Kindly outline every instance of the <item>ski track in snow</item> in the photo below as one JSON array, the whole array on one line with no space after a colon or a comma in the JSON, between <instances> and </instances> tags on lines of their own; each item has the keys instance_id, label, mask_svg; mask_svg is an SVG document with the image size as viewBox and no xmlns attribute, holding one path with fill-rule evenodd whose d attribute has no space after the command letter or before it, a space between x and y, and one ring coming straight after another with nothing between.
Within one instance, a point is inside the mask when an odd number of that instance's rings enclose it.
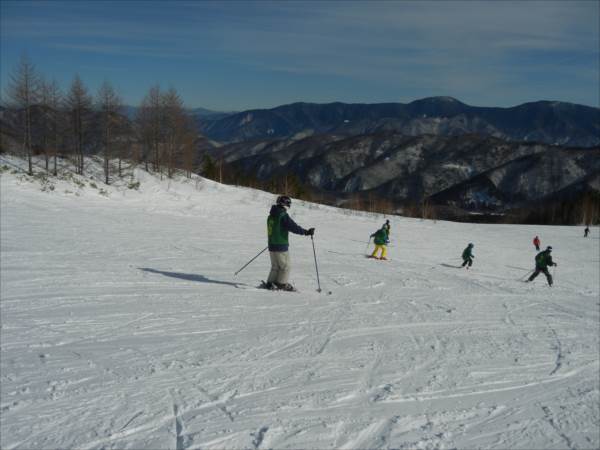
<instances>
[{"instance_id":1,"label":"ski track in snow","mask_svg":"<svg viewBox=\"0 0 600 450\"><path fill-rule=\"evenodd\" d=\"M170 448L174 449L357 448L437 449L450 448L598 448L600 444L599 284L599 239L583 240L580 228L461 224L392 217L390 261L367 260L363 255L368 236L386 220L295 201L290 213L301 226L314 226L322 294L317 293L312 245L305 237L291 236L292 279L299 293L269 292L254 288L269 272L266 252L234 278L233 273L265 247L265 218L273 196L252 190L218 185L209 181L166 181L139 172L140 193L109 187L108 199L90 188L75 196L71 185L60 186L51 194L6 172L1 176L0 391L0 447L4 449L78 448ZM558 266L555 286L549 289L543 276L528 284L518 281L534 262L530 239L536 234L553 247ZM476 258L471 270L456 267L466 242L475 242Z\"/></svg>"}]
</instances>

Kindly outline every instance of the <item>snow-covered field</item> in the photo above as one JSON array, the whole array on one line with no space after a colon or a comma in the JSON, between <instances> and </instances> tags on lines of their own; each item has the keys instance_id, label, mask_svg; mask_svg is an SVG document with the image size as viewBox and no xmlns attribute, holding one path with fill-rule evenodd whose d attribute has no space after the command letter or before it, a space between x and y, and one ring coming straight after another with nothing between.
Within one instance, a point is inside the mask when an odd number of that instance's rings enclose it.
<instances>
[{"instance_id":1,"label":"snow-covered field","mask_svg":"<svg viewBox=\"0 0 600 450\"><path fill-rule=\"evenodd\" d=\"M196 179L188 182L161 181L139 170L140 190L104 186L105 196L96 188L59 181L52 192L7 171L1 175L1 414L1 449L89 449L428 448L576 449L600 447L600 381L599 370L600 242L597 228L584 240L582 228L463 224L392 217L390 261L382 262L364 258L367 239L385 221L383 216L352 215L337 209L294 201L291 214L302 227L316 227L315 244L323 293L318 293L311 238L291 235L292 280L300 293L270 292L253 288L269 273L269 258L266 252L237 276L233 273L266 246L266 218L273 195ZM533 268L534 251L531 240L535 234L554 249L556 286L549 289L542 274L530 285L519 280ZM467 242L475 242L475 264L471 271L455 268Z\"/></svg>"}]
</instances>

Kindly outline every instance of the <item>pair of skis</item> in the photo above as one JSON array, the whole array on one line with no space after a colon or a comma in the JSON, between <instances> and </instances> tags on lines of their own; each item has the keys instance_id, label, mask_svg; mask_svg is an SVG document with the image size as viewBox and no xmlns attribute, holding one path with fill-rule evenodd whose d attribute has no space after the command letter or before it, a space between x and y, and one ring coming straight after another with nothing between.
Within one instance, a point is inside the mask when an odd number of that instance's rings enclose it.
<instances>
[{"instance_id":1,"label":"pair of skis","mask_svg":"<svg viewBox=\"0 0 600 450\"><path fill-rule=\"evenodd\" d=\"M259 289L263 289L272 291L291 292L299 292L294 286L290 289L283 288L279 288L271 284L266 283L263 279L261 282L257 287ZM331 295L333 291L327 291L327 295ZM318 293L323 291L318 289Z\"/></svg>"},{"instance_id":2,"label":"pair of skis","mask_svg":"<svg viewBox=\"0 0 600 450\"><path fill-rule=\"evenodd\" d=\"M311 233L311 239L314 257L316 273L318 285L317 292L321 293L322 291L320 284L319 274L315 248L313 235ZM269 248L267 246L237 271L234 273L234 277L244 269L264 252ZM257 288L264 288L261 286L265 285L264 289L275 290L285 290L287 289L271 289L272 286L268 286L263 280ZM329 295L333 292L329 291L326 293ZM294 290L287 290L291 292L296 291L294 287Z\"/></svg>"}]
</instances>

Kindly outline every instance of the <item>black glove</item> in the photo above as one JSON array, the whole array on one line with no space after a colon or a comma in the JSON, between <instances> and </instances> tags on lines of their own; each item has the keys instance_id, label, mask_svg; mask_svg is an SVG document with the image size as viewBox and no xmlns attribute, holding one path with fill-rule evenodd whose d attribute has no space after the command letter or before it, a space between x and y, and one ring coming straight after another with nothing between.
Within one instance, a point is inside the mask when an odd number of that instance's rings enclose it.
<instances>
[{"instance_id":1,"label":"black glove","mask_svg":"<svg viewBox=\"0 0 600 450\"><path fill-rule=\"evenodd\" d=\"M315 228L310 228L306 231L305 235L309 236L313 236L315 231Z\"/></svg>"},{"instance_id":2,"label":"black glove","mask_svg":"<svg viewBox=\"0 0 600 450\"><path fill-rule=\"evenodd\" d=\"M557 263L553 263L554 266L557 266Z\"/></svg>"}]
</instances>

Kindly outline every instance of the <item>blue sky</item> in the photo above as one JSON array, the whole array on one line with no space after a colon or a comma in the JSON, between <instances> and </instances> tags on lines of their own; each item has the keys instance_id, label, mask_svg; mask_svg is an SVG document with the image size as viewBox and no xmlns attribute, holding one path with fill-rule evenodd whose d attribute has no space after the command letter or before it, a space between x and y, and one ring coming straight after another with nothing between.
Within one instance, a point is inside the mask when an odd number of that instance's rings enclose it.
<instances>
[{"instance_id":1,"label":"blue sky","mask_svg":"<svg viewBox=\"0 0 600 450\"><path fill-rule=\"evenodd\" d=\"M46 78L57 80L65 88L77 73L93 93L105 79L111 81L128 104L137 104L152 85L176 88L188 106L224 111L267 108L297 101L324 103L335 101L362 103L405 102L431 96L452 96L468 104L480 106L512 106L529 101L558 100L600 107L600 1L332 1L216 1L46 1L36 2L0 0L0 80L2 88L24 54Z\"/></svg>"}]
</instances>

